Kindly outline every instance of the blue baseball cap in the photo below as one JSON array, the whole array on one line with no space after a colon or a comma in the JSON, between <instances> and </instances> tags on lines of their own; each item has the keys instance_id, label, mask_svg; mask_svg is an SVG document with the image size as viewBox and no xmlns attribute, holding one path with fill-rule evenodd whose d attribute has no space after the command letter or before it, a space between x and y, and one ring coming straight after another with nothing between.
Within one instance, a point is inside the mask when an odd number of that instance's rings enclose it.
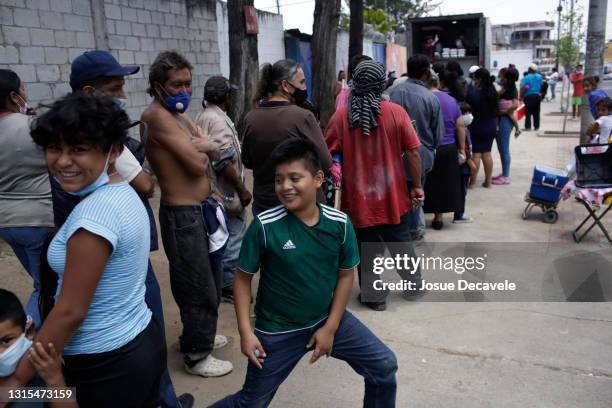
<instances>
[{"instance_id":1,"label":"blue baseball cap","mask_svg":"<svg viewBox=\"0 0 612 408\"><path fill-rule=\"evenodd\" d=\"M79 56L72 62L71 66L70 83L71 87L77 87L87 81L90 81L100 77L121 77L134 74L140 70L140 66L121 66L118 62L109 52L102 50L94 50L86 52Z\"/></svg>"}]
</instances>

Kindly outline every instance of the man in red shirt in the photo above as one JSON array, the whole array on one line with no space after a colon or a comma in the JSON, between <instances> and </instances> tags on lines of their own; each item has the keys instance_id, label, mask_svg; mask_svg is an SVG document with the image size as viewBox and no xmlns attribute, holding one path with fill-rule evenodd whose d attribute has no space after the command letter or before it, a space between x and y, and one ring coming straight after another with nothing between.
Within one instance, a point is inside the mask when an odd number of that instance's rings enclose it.
<instances>
[{"instance_id":1,"label":"man in red shirt","mask_svg":"<svg viewBox=\"0 0 612 408\"><path fill-rule=\"evenodd\" d=\"M583 91L583 86L582 82L584 77L583 67L582 64L578 64L574 72L572 72L570 76L570 80L573 84L572 105L572 118L576 118L581 116L581 110Z\"/></svg>"},{"instance_id":2,"label":"man in red shirt","mask_svg":"<svg viewBox=\"0 0 612 408\"><path fill-rule=\"evenodd\" d=\"M330 153L342 162L342 191L341 209L349 215L354 225L360 248L362 243L372 244L368 249L381 248L370 253L384 253L385 243L398 242L411 244L406 246L409 256L414 256L408 220L409 211L425 199L420 183L420 157L417 148L421 145L407 112L400 106L382 99L386 78L384 67L375 61L364 61L358 65L353 75L353 92L348 106L338 109L330 120L325 136ZM385 310L387 291L372 291L370 286L377 277L371 270L363 270L373 261L362 258L360 270L361 302L375 310ZM409 193L404 172L402 155L407 162L410 174L415 184ZM420 271L416 270L412 275L401 276L406 280L413 281L420 287Z\"/></svg>"}]
</instances>

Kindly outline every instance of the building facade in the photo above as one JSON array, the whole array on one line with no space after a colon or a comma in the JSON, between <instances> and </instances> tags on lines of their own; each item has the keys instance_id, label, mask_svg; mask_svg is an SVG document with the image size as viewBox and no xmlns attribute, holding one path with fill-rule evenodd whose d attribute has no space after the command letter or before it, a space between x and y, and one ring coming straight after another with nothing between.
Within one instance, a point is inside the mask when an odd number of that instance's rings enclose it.
<instances>
[{"instance_id":1,"label":"building facade","mask_svg":"<svg viewBox=\"0 0 612 408\"><path fill-rule=\"evenodd\" d=\"M492 25L493 37L493 45L495 50L505 50L532 49L532 62L538 65L539 69L544 72L549 71L555 66L556 60L556 40L552 38L551 34L554 29L554 23L550 21L533 21L510 24L496 25Z\"/></svg>"}]
</instances>

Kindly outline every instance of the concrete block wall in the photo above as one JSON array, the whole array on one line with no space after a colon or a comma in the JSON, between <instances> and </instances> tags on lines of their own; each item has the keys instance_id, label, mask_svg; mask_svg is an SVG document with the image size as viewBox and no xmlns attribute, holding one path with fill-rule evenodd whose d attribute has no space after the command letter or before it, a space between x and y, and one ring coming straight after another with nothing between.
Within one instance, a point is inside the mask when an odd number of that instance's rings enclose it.
<instances>
[{"instance_id":1,"label":"concrete block wall","mask_svg":"<svg viewBox=\"0 0 612 408\"><path fill-rule=\"evenodd\" d=\"M0 0L0 67L11 69L16 72L25 83L25 88L29 98L35 105L42 102L47 103L66 94L70 89L67 83L69 79L69 62L77 55L95 46L91 14L90 0Z\"/></svg>"},{"instance_id":2,"label":"concrete block wall","mask_svg":"<svg viewBox=\"0 0 612 408\"><path fill-rule=\"evenodd\" d=\"M188 111L194 116L200 110L205 82L209 77L220 73L215 7L215 1L199 2L198 5L188 6L186 0L104 0L104 12L110 52L124 65L133 64L141 66L141 70L136 74L126 78L126 89L128 96L128 114L133 118L139 117L142 111L150 102L151 98L147 93L149 67L159 53L165 50L177 50L193 64L193 100Z\"/></svg>"},{"instance_id":3,"label":"concrete block wall","mask_svg":"<svg viewBox=\"0 0 612 408\"><path fill-rule=\"evenodd\" d=\"M267 62L272 63L285 58L284 32L282 15L257 10L257 16L259 28L258 41L258 59L260 65ZM225 2L217 1L216 15L217 21L218 42L220 53L220 67L222 75L228 78L230 74L229 53L228 19L227 12L227 5Z\"/></svg>"},{"instance_id":4,"label":"concrete block wall","mask_svg":"<svg viewBox=\"0 0 612 408\"><path fill-rule=\"evenodd\" d=\"M215 0L192 2L185 0L0 0L0 67L15 70L24 82L28 97L34 106L40 103L48 103L69 92L70 63L75 57L88 50L97 48L106 48L123 64L137 64L142 68L138 74L126 78L126 89L128 96L128 113L132 119L137 119L151 99L146 93L149 66L160 51L175 49L187 57L194 65L193 80L193 101L189 112L194 113L200 109L204 83L209 76L220 74L220 59L215 11ZM102 1L103 33L95 33L92 6L99 6ZM107 47L96 44L96 34L100 34L107 39Z\"/></svg>"}]
</instances>

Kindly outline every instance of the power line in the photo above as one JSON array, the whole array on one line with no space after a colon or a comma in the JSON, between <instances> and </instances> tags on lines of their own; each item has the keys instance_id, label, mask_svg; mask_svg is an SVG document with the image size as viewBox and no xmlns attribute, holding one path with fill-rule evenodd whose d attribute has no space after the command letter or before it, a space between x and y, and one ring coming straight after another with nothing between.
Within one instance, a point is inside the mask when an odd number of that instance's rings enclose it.
<instances>
[{"instance_id":1,"label":"power line","mask_svg":"<svg viewBox=\"0 0 612 408\"><path fill-rule=\"evenodd\" d=\"M301 1L285 4L278 4L279 2L277 1L277 5L273 6L262 7L258 9L262 10L277 9L298 5L306 4L310 4L316 2L313 0L308 0L306 1Z\"/></svg>"}]
</instances>

